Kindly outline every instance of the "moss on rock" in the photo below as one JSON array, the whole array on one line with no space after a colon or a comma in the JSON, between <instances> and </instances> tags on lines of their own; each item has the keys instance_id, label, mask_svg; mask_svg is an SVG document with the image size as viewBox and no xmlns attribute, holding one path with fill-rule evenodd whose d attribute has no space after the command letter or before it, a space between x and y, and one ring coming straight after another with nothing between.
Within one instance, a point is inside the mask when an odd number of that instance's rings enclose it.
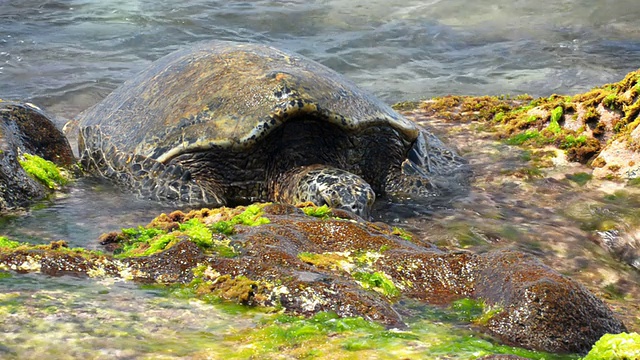
<instances>
[{"instance_id":1,"label":"moss on rock","mask_svg":"<svg viewBox=\"0 0 640 360\"><path fill-rule=\"evenodd\" d=\"M624 327L605 305L579 285L520 253L505 251L476 255L464 252L449 252L405 240L391 227L361 220L308 216L302 209L282 204L260 204L247 207L196 210L188 213L176 212L159 216L147 226L107 235L110 245L122 251L116 256L66 249L63 241L42 246L8 244L0 253L0 264L5 270L42 272L49 275L80 274L96 277L114 276L146 283L150 282L175 286L185 294L210 301L223 301L281 311L291 315L312 315L333 311L342 318L362 317L393 328L407 328L402 316L403 298L445 307L457 300L466 298L482 302L484 310L470 321L509 344L523 345L528 348L556 352L586 352L603 333L625 331ZM223 239L234 252L232 257L214 250L217 239ZM233 224L218 233L215 225L223 221ZM538 313L545 316L526 317Z\"/></svg>"},{"instance_id":2,"label":"moss on rock","mask_svg":"<svg viewBox=\"0 0 640 360\"><path fill-rule=\"evenodd\" d=\"M420 112L441 120L462 122L473 121L483 124L483 129L493 132L495 136L508 144L529 147L541 147L552 145L566 151L569 160L584 163L590 163L603 170L594 172L596 176L603 177L609 174L631 178L640 175L640 130L636 131L639 124L638 115L640 111L639 91L640 87L640 70L629 73L621 82L603 85L587 92L573 96L552 95L547 98L533 99L525 96L516 98L501 96L446 96L425 101L417 108L409 111L416 113ZM622 148L631 154L617 157L612 154L619 154ZM611 155L600 155L610 148ZM629 165L630 160L636 164Z\"/></svg>"},{"instance_id":3,"label":"moss on rock","mask_svg":"<svg viewBox=\"0 0 640 360\"><path fill-rule=\"evenodd\" d=\"M57 189L67 184L69 180L69 177L64 170L52 162L44 159L36 155L27 154L23 154L20 160L19 159L20 164L27 173L30 176L44 185L51 189Z\"/></svg>"},{"instance_id":4,"label":"moss on rock","mask_svg":"<svg viewBox=\"0 0 640 360\"><path fill-rule=\"evenodd\" d=\"M605 334L596 342L591 350L583 360L601 360L605 359L630 360L640 358L640 335L637 333L621 333L619 334Z\"/></svg>"}]
</instances>

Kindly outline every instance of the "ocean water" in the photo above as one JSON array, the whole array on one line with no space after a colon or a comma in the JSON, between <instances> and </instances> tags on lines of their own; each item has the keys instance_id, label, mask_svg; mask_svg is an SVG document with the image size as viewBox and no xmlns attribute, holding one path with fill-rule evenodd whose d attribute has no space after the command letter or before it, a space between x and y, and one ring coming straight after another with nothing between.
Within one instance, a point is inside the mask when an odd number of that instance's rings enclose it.
<instances>
[{"instance_id":1,"label":"ocean water","mask_svg":"<svg viewBox=\"0 0 640 360\"><path fill-rule=\"evenodd\" d=\"M553 93L577 93L599 84L617 80L629 71L640 67L640 28L636 25L640 14L640 4L634 0L554 0L524 1L406 0L240 1L72 0L64 1L0 0L0 98L22 99L36 102L62 118L68 118L97 102L126 79L159 57L194 42L211 39L222 39L270 44L301 53L344 74L389 103L450 94L529 94L542 97Z\"/></svg>"}]
</instances>

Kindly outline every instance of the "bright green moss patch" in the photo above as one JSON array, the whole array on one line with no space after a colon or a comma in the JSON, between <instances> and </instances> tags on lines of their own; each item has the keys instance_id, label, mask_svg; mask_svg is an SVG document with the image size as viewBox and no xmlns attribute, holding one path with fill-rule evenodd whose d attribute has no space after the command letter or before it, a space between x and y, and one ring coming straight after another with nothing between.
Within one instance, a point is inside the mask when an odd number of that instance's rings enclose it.
<instances>
[{"instance_id":1,"label":"bright green moss patch","mask_svg":"<svg viewBox=\"0 0 640 360\"><path fill-rule=\"evenodd\" d=\"M12 276L10 273L2 271L0 271L0 280L4 279L9 278Z\"/></svg>"},{"instance_id":2,"label":"bright green moss patch","mask_svg":"<svg viewBox=\"0 0 640 360\"><path fill-rule=\"evenodd\" d=\"M577 137L574 136L570 134L566 136L562 142L560 147L565 149L579 146L583 145L586 143L587 139L585 135L581 135Z\"/></svg>"},{"instance_id":3,"label":"bright green moss patch","mask_svg":"<svg viewBox=\"0 0 640 360\"><path fill-rule=\"evenodd\" d=\"M558 106L551 111L550 123L546 130L548 130L555 134L558 134L562 132L562 128L560 126L559 122L561 119L563 114L563 110L562 106Z\"/></svg>"},{"instance_id":4,"label":"bright green moss patch","mask_svg":"<svg viewBox=\"0 0 640 360\"><path fill-rule=\"evenodd\" d=\"M122 233L124 238L122 249L115 252L116 256L124 258L127 257L146 256L166 249L175 244L177 239L172 235L167 234L165 231L153 228L145 228L140 226L136 228L132 228L122 229Z\"/></svg>"},{"instance_id":5,"label":"bright green moss patch","mask_svg":"<svg viewBox=\"0 0 640 360\"><path fill-rule=\"evenodd\" d=\"M289 357L298 358L321 358L341 350L354 351L363 350L363 347L355 345L361 340L371 337L382 337L387 331L381 325L359 318L341 318L333 312L321 312L310 318L282 315L266 320L264 326L252 331L248 331L226 338L240 344L252 344L247 347L237 347L228 354L234 358L270 357L285 351ZM380 344L372 342L366 349ZM334 344L336 340L338 340L338 346Z\"/></svg>"},{"instance_id":6,"label":"bright green moss patch","mask_svg":"<svg viewBox=\"0 0 640 360\"><path fill-rule=\"evenodd\" d=\"M116 256L121 258L141 256L148 256L170 248L179 242L185 239L192 241L202 249L206 251L212 252L224 257L232 257L237 255L230 243L229 239L214 239L212 229L201 222L200 220L194 218L181 223L176 230L169 232L155 228L146 228L141 226L122 230L123 238L121 241L123 247L115 252Z\"/></svg>"},{"instance_id":7,"label":"bright green moss patch","mask_svg":"<svg viewBox=\"0 0 640 360\"><path fill-rule=\"evenodd\" d=\"M321 218L328 218L331 214L331 208L330 208L325 204L326 205L318 206L307 206L302 208L303 211L306 215Z\"/></svg>"},{"instance_id":8,"label":"bright green moss patch","mask_svg":"<svg viewBox=\"0 0 640 360\"><path fill-rule=\"evenodd\" d=\"M520 145L534 141L537 141L543 138L539 131L534 129L530 129L520 133L519 133L505 140L505 143L511 145Z\"/></svg>"},{"instance_id":9,"label":"bright green moss patch","mask_svg":"<svg viewBox=\"0 0 640 360\"><path fill-rule=\"evenodd\" d=\"M19 247L21 244L19 242L8 239L5 237L0 236L0 248L6 248L13 249Z\"/></svg>"},{"instance_id":10,"label":"bright green moss patch","mask_svg":"<svg viewBox=\"0 0 640 360\"><path fill-rule=\"evenodd\" d=\"M617 101L617 96L615 93L611 93L604 97L604 98L602 102L604 106L608 107L612 109L615 109ZM612 89L607 89L610 91L612 91Z\"/></svg>"},{"instance_id":11,"label":"bright green moss patch","mask_svg":"<svg viewBox=\"0 0 640 360\"><path fill-rule=\"evenodd\" d=\"M385 274L381 272L376 272L372 273L366 272L354 272L352 275L355 280L365 289L377 291L387 297L391 298L399 296L400 292L395 285L391 279Z\"/></svg>"},{"instance_id":12,"label":"bright green moss patch","mask_svg":"<svg viewBox=\"0 0 640 360\"><path fill-rule=\"evenodd\" d=\"M270 223L270 219L263 217L262 206L255 204L247 206L245 210L239 215L233 217L231 221L233 224L237 224L251 226L257 226Z\"/></svg>"},{"instance_id":13,"label":"bright green moss patch","mask_svg":"<svg viewBox=\"0 0 640 360\"><path fill-rule=\"evenodd\" d=\"M620 334L605 334L596 342L591 350L583 360L634 360L640 358L640 335L637 333L622 333Z\"/></svg>"},{"instance_id":14,"label":"bright green moss patch","mask_svg":"<svg viewBox=\"0 0 640 360\"><path fill-rule=\"evenodd\" d=\"M454 312L455 312L459 319L463 321L470 322L482 315L484 311L484 302L477 300L468 298L465 298L454 301L449 308Z\"/></svg>"},{"instance_id":15,"label":"bright green moss patch","mask_svg":"<svg viewBox=\"0 0 640 360\"><path fill-rule=\"evenodd\" d=\"M471 322L482 325L486 324L493 316L502 311L502 309L498 307L493 307L487 306L483 300L464 298L454 301L450 307L451 310L455 313L459 320L467 322Z\"/></svg>"},{"instance_id":16,"label":"bright green moss patch","mask_svg":"<svg viewBox=\"0 0 640 360\"><path fill-rule=\"evenodd\" d=\"M56 189L68 183L68 180L63 171L52 162L44 159L36 155L24 154L19 160L20 164L29 176L40 182L51 189Z\"/></svg>"},{"instance_id":17,"label":"bright green moss patch","mask_svg":"<svg viewBox=\"0 0 640 360\"><path fill-rule=\"evenodd\" d=\"M246 206L246 209L240 214L233 217L229 220L225 220L219 221L212 225L212 228L215 232L227 235L232 235L235 231L235 225L257 226L270 223L270 219L263 217L262 206L257 204Z\"/></svg>"},{"instance_id":18,"label":"bright green moss patch","mask_svg":"<svg viewBox=\"0 0 640 360\"><path fill-rule=\"evenodd\" d=\"M179 230L189 237L191 241L195 242L199 247L204 249L212 247L214 245L213 240L213 235L212 230L200 221L200 220L193 218L179 225Z\"/></svg>"},{"instance_id":19,"label":"bright green moss patch","mask_svg":"<svg viewBox=\"0 0 640 360\"><path fill-rule=\"evenodd\" d=\"M179 216L182 222L175 222L170 217L164 214L154 220L150 226L124 229L119 237L118 242L122 244L122 248L114 252L118 257L147 256L170 248L181 241L186 239L193 242L206 252L213 253L223 257L233 257L237 256L236 250L231 244L229 236L235 234L235 225L256 226L270 223L268 218L264 217L262 209L265 204L255 204L246 207L242 212L234 216L228 215L228 210L220 209L211 211L205 209L187 216L183 214ZM207 216L216 216L228 219L229 220L220 220L210 225L205 224L203 218Z\"/></svg>"},{"instance_id":20,"label":"bright green moss patch","mask_svg":"<svg viewBox=\"0 0 640 360\"><path fill-rule=\"evenodd\" d=\"M375 251L357 251L313 253L309 252L302 252L297 255L298 259L308 264L314 265L319 268L337 270L341 270L349 273L367 289L375 290L389 296L395 296L395 291L391 289L396 286L382 273L376 273L372 274L370 270L372 265L382 256L381 252L387 250L384 246L379 252Z\"/></svg>"}]
</instances>

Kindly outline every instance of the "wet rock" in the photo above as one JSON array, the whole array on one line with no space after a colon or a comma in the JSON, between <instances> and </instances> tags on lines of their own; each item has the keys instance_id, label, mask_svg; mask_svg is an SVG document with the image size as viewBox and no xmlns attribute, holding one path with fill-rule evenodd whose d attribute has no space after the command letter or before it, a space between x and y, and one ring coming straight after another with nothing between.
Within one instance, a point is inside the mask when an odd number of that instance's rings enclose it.
<instances>
[{"instance_id":1,"label":"wet rock","mask_svg":"<svg viewBox=\"0 0 640 360\"><path fill-rule=\"evenodd\" d=\"M605 333L618 333L626 331L624 325L614 317L612 311L600 300L578 283L556 272L542 264L535 258L521 253L501 250L483 255L478 268L474 295L489 303L498 305L505 310L488 319L486 326L491 332L499 336L506 343L553 352L568 352L585 353L590 350L594 342Z\"/></svg>"},{"instance_id":2,"label":"wet rock","mask_svg":"<svg viewBox=\"0 0 640 360\"><path fill-rule=\"evenodd\" d=\"M400 298L409 298L436 305L446 305L463 298L478 299L499 310L485 321L477 324L507 343L532 349L556 352L585 352L604 334L624 331L625 327L602 302L577 283L519 252L497 251L481 254L444 251L432 246L422 246L408 234L381 224L336 217L334 213L313 211L318 217L308 216L300 209L287 205L257 205L247 208L204 210L159 216L152 222L154 231L139 230L147 239L125 234L109 234L110 247L119 241L122 247L139 247L146 251L156 246L158 250L147 256L118 257L78 252L55 245L47 247L17 247L0 251L0 267L21 271L40 271L52 274L84 273L90 276L117 276L141 282L188 283L198 296L212 296L250 306L272 307L293 314L311 315L323 311L332 311L341 316L359 316L398 328L404 327ZM219 229L208 234L206 229Z\"/></svg>"},{"instance_id":3,"label":"wet rock","mask_svg":"<svg viewBox=\"0 0 640 360\"><path fill-rule=\"evenodd\" d=\"M39 182L28 176L18 161L22 154L37 155L60 166L69 166L75 161L70 146L61 131L57 129L46 114L33 105L10 102L0 100L0 211L4 211L27 206L27 205L48 195L52 191Z\"/></svg>"}]
</instances>

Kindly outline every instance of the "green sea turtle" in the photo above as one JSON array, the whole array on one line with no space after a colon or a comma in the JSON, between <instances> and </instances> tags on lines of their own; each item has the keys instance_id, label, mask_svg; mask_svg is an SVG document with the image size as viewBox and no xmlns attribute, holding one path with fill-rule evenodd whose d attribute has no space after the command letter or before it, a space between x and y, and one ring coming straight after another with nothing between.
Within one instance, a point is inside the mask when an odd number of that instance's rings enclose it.
<instances>
[{"instance_id":1,"label":"green sea turtle","mask_svg":"<svg viewBox=\"0 0 640 360\"><path fill-rule=\"evenodd\" d=\"M137 190L144 197L189 204L204 204L218 206L259 201L310 202L351 210L362 215L367 214L377 194L433 197L452 190L468 176L466 162L433 135L396 113L392 109L327 67L296 54L261 45L215 41L196 45L165 56L117 89L97 105L80 114L75 123L79 130L78 143L82 166L89 171Z\"/></svg>"}]
</instances>

